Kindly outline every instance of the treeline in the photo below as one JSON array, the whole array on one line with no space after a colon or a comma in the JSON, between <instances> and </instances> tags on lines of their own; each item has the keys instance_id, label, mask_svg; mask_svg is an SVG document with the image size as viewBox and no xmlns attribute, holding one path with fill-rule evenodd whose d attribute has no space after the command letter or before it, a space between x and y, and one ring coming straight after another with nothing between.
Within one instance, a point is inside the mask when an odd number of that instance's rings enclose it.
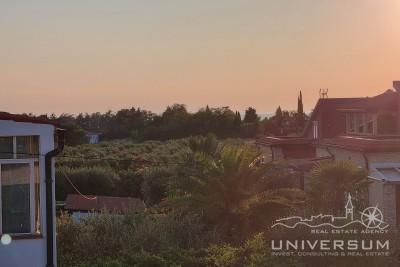
<instances>
[{"instance_id":1,"label":"treeline","mask_svg":"<svg viewBox=\"0 0 400 267\"><path fill-rule=\"evenodd\" d=\"M207 106L194 113L189 112L184 104L175 104L167 107L165 111L159 115L152 112L138 108L122 109L116 112L109 111L105 113L98 112L90 114L85 114L81 113L76 116L68 114L63 114L59 116L51 115L50 118L59 121L62 127L67 129L66 137L68 145L75 145L86 143L86 131L100 132L102 140L109 140L127 138L131 138L138 141L149 140L163 140L181 138L197 135L204 135L209 133L213 133L219 138L226 138L230 137L239 138L250 138L259 134L278 135L282 135L301 132L307 117L303 112L287 111L282 111L279 106L276 112L272 117L261 119L254 108L250 107L246 110L243 118L238 111L234 111L227 107L211 108Z\"/></svg>"}]
</instances>

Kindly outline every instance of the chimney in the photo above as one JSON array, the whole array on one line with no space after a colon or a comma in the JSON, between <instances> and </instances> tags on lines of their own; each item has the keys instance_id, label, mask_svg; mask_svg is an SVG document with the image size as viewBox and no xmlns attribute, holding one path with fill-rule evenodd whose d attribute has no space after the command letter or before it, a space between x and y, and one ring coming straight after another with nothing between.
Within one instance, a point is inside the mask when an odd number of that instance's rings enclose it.
<instances>
[{"instance_id":1,"label":"chimney","mask_svg":"<svg viewBox=\"0 0 400 267\"><path fill-rule=\"evenodd\" d=\"M393 88L397 91L395 92L400 92L400 80L396 80L398 81L393 81Z\"/></svg>"}]
</instances>

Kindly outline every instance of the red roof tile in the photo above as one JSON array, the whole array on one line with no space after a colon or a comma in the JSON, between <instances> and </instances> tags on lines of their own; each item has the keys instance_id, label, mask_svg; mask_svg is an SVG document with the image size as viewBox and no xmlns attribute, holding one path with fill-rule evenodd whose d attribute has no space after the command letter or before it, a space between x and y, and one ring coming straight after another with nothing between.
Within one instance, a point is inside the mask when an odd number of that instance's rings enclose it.
<instances>
[{"instance_id":1,"label":"red roof tile","mask_svg":"<svg viewBox=\"0 0 400 267\"><path fill-rule=\"evenodd\" d=\"M338 110L342 110L346 111L347 110L351 111L353 110L358 111L356 110L365 111L377 111L381 110L396 111L397 109L398 97L399 93L389 90L384 93L373 97L367 97L354 102L350 104L348 104L338 107Z\"/></svg>"},{"instance_id":2,"label":"red roof tile","mask_svg":"<svg viewBox=\"0 0 400 267\"><path fill-rule=\"evenodd\" d=\"M25 114L13 114L5 112L0 112L0 120L11 120L17 122L24 122L40 124L49 124L57 126L59 126L58 122L44 118L37 117L33 117Z\"/></svg>"},{"instance_id":3,"label":"red roof tile","mask_svg":"<svg viewBox=\"0 0 400 267\"><path fill-rule=\"evenodd\" d=\"M400 151L400 136L386 136L382 137L376 136L342 136L334 138L321 140L321 145L323 146L343 148L349 150L361 151L368 152L395 152Z\"/></svg>"}]
</instances>

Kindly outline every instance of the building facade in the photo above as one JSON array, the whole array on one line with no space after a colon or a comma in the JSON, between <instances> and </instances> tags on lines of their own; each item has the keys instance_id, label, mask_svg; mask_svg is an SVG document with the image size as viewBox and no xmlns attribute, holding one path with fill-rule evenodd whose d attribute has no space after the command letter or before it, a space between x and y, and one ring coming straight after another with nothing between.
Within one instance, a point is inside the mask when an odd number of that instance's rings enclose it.
<instances>
[{"instance_id":1,"label":"building facade","mask_svg":"<svg viewBox=\"0 0 400 267\"><path fill-rule=\"evenodd\" d=\"M261 147L269 147L272 155L272 160L280 160L310 162L315 162L321 160L349 160L368 171L369 187L369 199L370 205L378 205L384 215L386 222L392 225L400 225L400 81L393 81L393 89L388 90L381 94L374 97L352 98L323 98L319 99L303 132L300 136L292 137L274 137L264 136L259 138L256 143Z\"/></svg>"},{"instance_id":2,"label":"building facade","mask_svg":"<svg viewBox=\"0 0 400 267\"><path fill-rule=\"evenodd\" d=\"M57 136L57 126L51 122L46 120L36 119L21 115L14 115L7 113L0 113L0 234L2 238L0 245L0 266L24 267L29 266L35 267L56 266L55 221L54 169L54 163L52 159L63 147L58 147L58 141L62 142L62 136Z\"/></svg>"}]
</instances>

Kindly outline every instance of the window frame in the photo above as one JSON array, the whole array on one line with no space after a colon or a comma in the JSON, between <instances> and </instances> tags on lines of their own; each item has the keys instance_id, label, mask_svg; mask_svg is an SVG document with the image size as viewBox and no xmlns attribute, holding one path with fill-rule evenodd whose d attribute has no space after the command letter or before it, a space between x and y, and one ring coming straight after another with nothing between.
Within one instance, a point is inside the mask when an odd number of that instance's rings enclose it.
<instances>
[{"instance_id":1,"label":"window frame","mask_svg":"<svg viewBox=\"0 0 400 267\"><path fill-rule=\"evenodd\" d=\"M369 113L359 112L351 112L346 114L346 134L355 135L368 135L366 136L374 135L374 128L375 120L374 122L373 114ZM371 123L372 121L372 130L370 133L368 130L368 124ZM361 126L363 131L359 131Z\"/></svg>"},{"instance_id":2,"label":"window frame","mask_svg":"<svg viewBox=\"0 0 400 267\"><path fill-rule=\"evenodd\" d=\"M0 234L3 234L3 216L2 193L2 165L23 164L28 164L30 172L29 173L30 203L29 202L30 208L30 232L24 233L6 233L9 234L35 234L36 227L35 222L36 215L35 202L36 197L35 186L35 175L34 165L35 161L32 157L31 159L1 159L0 162Z\"/></svg>"},{"instance_id":3,"label":"window frame","mask_svg":"<svg viewBox=\"0 0 400 267\"><path fill-rule=\"evenodd\" d=\"M41 185L40 172L41 167L40 160L40 135L17 135L13 136L0 136L3 137L13 137L13 151L10 151L10 155L12 152L12 157L8 158L0 158L0 235L5 234L9 234L13 236L41 235L41 216L42 214L40 206ZM29 213L30 217L30 231L25 233L3 233L3 220L2 187L2 170L1 166L9 164L29 164L29 183L30 201L29 205L30 211ZM38 154L19 154L17 151L17 137L37 137ZM38 174L39 192L36 192L36 175L35 164L38 163L39 172ZM39 200L39 210L37 210L36 201Z\"/></svg>"},{"instance_id":4,"label":"window frame","mask_svg":"<svg viewBox=\"0 0 400 267\"><path fill-rule=\"evenodd\" d=\"M313 123L313 139L319 139L319 122L318 120L314 120Z\"/></svg>"}]
</instances>

